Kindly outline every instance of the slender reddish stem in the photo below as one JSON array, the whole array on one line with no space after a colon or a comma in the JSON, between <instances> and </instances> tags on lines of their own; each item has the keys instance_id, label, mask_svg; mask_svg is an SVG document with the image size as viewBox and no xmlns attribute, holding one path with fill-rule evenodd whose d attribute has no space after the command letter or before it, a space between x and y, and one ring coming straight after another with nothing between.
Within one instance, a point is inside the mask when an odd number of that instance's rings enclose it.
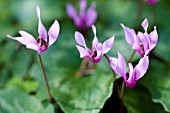
<instances>
[{"instance_id":1,"label":"slender reddish stem","mask_svg":"<svg viewBox=\"0 0 170 113\"><path fill-rule=\"evenodd\" d=\"M124 92L125 82L124 81L122 82L121 93L120 97L121 101L121 113L123 113L123 104ZM136 51L134 50L129 59L128 58L128 63L130 63L131 62L133 57L134 57Z\"/></svg>"},{"instance_id":2,"label":"slender reddish stem","mask_svg":"<svg viewBox=\"0 0 170 113\"><path fill-rule=\"evenodd\" d=\"M111 65L110 67L112 71L113 77L114 75L114 80L116 85L117 91L119 87L118 86L118 85L115 72L114 71L111 67ZM109 64L110 65L110 61L107 55L105 53L104 55L107 60Z\"/></svg>"},{"instance_id":3,"label":"slender reddish stem","mask_svg":"<svg viewBox=\"0 0 170 113\"><path fill-rule=\"evenodd\" d=\"M44 79L46 86L49 98L51 103L54 103L55 100L54 99L52 96L48 82L47 78L44 67L42 61L40 54L38 54L38 59L39 57L40 64L42 71Z\"/></svg>"}]
</instances>

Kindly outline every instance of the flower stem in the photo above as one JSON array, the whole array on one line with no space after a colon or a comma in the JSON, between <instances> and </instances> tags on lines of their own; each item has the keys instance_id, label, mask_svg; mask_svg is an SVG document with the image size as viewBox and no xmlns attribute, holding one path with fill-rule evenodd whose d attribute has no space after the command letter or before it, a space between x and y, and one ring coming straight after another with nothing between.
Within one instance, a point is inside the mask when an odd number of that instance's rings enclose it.
<instances>
[{"instance_id":1,"label":"flower stem","mask_svg":"<svg viewBox=\"0 0 170 113\"><path fill-rule=\"evenodd\" d=\"M111 67L111 65L110 67L111 69L113 74L115 83L116 85L116 87L117 91L119 87L118 86L118 85L115 72L114 71ZM110 65L110 62L108 57L105 53L104 55L107 60L109 64Z\"/></svg>"},{"instance_id":2,"label":"flower stem","mask_svg":"<svg viewBox=\"0 0 170 113\"><path fill-rule=\"evenodd\" d=\"M55 103L55 101L53 97L52 96L48 82L47 78L44 67L42 61L40 54L38 54L38 59L39 57L40 64L42 71L44 79L46 86L49 97L51 103Z\"/></svg>"},{"instance_id":3,"label":"flower stem","mask_svg":"<svg viewBox=\"0 0 170 113\"><path fill-rule=\"evenodd\" d=\"M136 50L135 49L128 60L128 63L130 63L135 54Z\"/></svg>"},{"instance_id":4,"label":"flower stem","mask_svg":"<svg viewBox=\"0 0 170 113\"><path fill-rule=\"evenodd\" d=\"M121 93L120 97L121 101L121 113L123 113L123 102L124 94L124 90L125 82L124 81L122 82ZM130 63L135 54L136 50L135 52L135 49L128 60L128 63Z\"/></svg>"},{"instance_id":5,"label":"flower stem","mask_svg":"<svg viewBox=\"0 0 170 113\"><path fill-rule=\"evenodd\" d=\"M124 91L125 82L124 81L122 82L121 93L120 97L121 101L121 105L120 110L121 108L121 113L123 113L123 103Z\"/></svg>"},{"instance_id":6,"label":"flower stem","mask_svg":"<svg viewBox=\"0 0 170 113\"><path fill-rule=\"evenodd\" d=\"M142 17L142 13L144 8L144 2L141 0L139 0L138 4L138 8L136 16L136 19L135 28L139 29L138 25L141 17Z\"/></svg>"}]
</instances>

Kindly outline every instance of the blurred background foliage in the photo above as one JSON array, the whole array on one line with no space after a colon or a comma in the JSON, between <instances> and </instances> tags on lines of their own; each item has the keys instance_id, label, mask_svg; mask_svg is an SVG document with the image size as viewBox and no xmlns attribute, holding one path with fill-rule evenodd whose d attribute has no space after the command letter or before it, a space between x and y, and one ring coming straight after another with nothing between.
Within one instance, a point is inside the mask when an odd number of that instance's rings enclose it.
<instances>
[{"instance_id":1,"label":"blurred background foliage","mask_svg":"<svg viewBox=\"0 0 170 113\"><path fill-rule=\"evenodd\" d=\"M94 65L94 69L92 73L78 78L75 75L79 68L82 59L79 58L79 54L75 46L74 31L81 31L76 28L72 20L66 15L66 3L72 3L78 10L78 4L77 0L6 0L0 0L0 113L83 113L107 113L118 112L115 110L121 106L118 104L114 104L115 98L112 99L115 90L113 90L113 77L108 63L103 57L99 63ZM153 6L151 6L141 0L88 0L88 5L89 7L92 1L97 3L96 9L98 13L98 17L95 24L97 28L97 35L100 41L103 41L115 34L115 43L108 55L117 57L117 51L121 52L127 60L133 51L130 46L126 43L123 30L120 25L120 22L136 30L144 31L141 27L141 22L147 17L149 21L149 31L153 31L153 26L157 26L159 36L159 40L157 45L152 52L150 56L150 64L148 72L142 79L138 81L136 87L132 88L125 88L124 106L125 112L134 113L163 113L170 112L170 53L170 20L170 0L161 0ZM40 6L41 12L41 18L43 23L47 29L51 26L55 19L59 21L61 29L58 39L47 51L41 54L51 89L55 99L58 105L53 105L48 102L48 97L42 74L38 60L37 53L34 51L26 49L25 47L17 42L7 38L6 35L19 36L18 31L23 30L27 31L37 38L38 36L37 28L38 22L35 8L37 4ZM93 37L92 31L90 27L88 31L90 35L90 41L87 42L89 46ZM137 62L140 58L138 54L134 54L133 63Z\"/></svg>"}]
</instances>

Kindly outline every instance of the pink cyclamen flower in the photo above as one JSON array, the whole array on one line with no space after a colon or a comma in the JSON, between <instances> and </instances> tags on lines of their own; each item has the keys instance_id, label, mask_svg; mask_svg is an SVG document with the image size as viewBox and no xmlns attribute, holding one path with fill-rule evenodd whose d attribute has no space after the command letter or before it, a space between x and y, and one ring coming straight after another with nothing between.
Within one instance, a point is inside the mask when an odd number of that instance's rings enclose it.
<instances>
[{"instance_id":1,"label":"pink cyclamen flower","mask_svg":"<svg viewBox=\"0 0 170 113\"><path fill-rule=\"evenodd\" d=\"M94 25L92 25L92 29L94 34L94 38L92 44L92 50L91 50L88 48L87 48L84 38L82 34L78 32L75 32L75 38L76 42L81 46L76 45L77 48L80 54L80 57L83 58L88 58L91 62L96 63L98 63L100 60L103 54L105 54L112 48L114 41L114 36L113 36L104 42L103 44L99 42L97 37L96 34L96 29Z\"/></svg>"},{"instance_id":2,"label":"pink cyclamen flower","mask_svg":"<svg viewBox=\"0 0 170 113\"><path fill-rule=\"evenodd\" d=\"M56 19L50 28L48 32L48 33L49 38L47 42L47 32L44 26L41 21L40 14L40 9L38 5L36 8L37 15L39 20L38 28L38 32L39 36L37 40L30 34L25 31L19 31L20 37L13 37L9 35L6 36L10 38L11 38L11 39L19 41L21 43L26 46L26 48L32 49L36 51L37 51L38 55L39 54L47 50L49 46L53 44L57 39L59 34L59 29L60 29L58 21Z\"/></svg>"},{"instance_id":3,"label":"pink cyclamen flower","mask_svg":"<svg viewBox=\"0 0 170 113\"><path fill-rule=\"evenodd\" d=\"M78 14L77 12L74 7L75 6L72 6L69 2L66 6L66 10L67 14L71 17L69 18L72 18L74 22L77 27L83 30L87 28L92 26L96 20L97 16L97 13L95 9L96 5L95 3L92 3L90 7L86 12L86 9L87 1L85 0L80 0L79 4L80 10Z\"/></svg>"},{"instance_id":4,"label":"pink cyclamen flower","mask_svg":"<svg viewBox=\"0 0 170 113\"><path fill-rule=\"evenodd\" d=\"M118 59L113 57L109 57L110 63L111 68L118 74L123 77L123 78L125 82L127 87L134 87L136 85L136 81L140 79L142 77L143 77L147 70L149 65L149 60L148 56L146 56L140 59L139 63L133 68L133 66L130 62L129 65L129 72L126 72L126 62L123 56L119 53L118 54Z\"/></svg>"},{"instance_id":5,"label":"pink cyclamen flower","mask_svg":"<svg viewBox=\"0 0 170 113\"><path fill-rule=\"evenodd\" d=\"M144 2L146 2L151 5L157 4L156 3L160 0L144 0Z\"/></svg>"},{"instance_id":6,"label":"pink cyclamen flower","mask_svg":"<svg viewBox=\"0 0 170 113\"><path fill-rule=\"evenodd\" d=\"M138 32L137 36L134 30L127 27L122 24L121 25L123 28L125 33L125 37L128 44L132 45L132 49L136 50L140 55L142 57L146 56L144 55L149 55L150 51L156 46L158 40L158 36L156 28L156 26L154 26L154 30L149 34L147 32L148 25L148 21L146 18L142 23L142 27L144 28L145 32L146 33Z\"/></svg>"}]
</instances>

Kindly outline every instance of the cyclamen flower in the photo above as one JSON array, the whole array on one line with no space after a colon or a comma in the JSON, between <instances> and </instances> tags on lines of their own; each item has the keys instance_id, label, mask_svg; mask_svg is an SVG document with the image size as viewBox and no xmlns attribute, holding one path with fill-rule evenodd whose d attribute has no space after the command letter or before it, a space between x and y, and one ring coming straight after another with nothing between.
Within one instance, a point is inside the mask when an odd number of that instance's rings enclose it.
<instances>
[{"instance_id":1,"label":"cyclamen flower","mask_svg":"<svg viewBox=\"0 0 170 113\"><path fill-rule=\"evenodd\" d=\"M98 63L100 60L103 54L105 54L112 48L114 41L114 36L113 36L104 42L103 44L99 42L97 37L96 34L96 29L94 25L92 25L92 29L94 34L94 38L92 44L92 50L91 50L88 48L87 48L84 38L82 34L78 32L75 32L75 38L76 42L81 46L76 45L77 48L80 54L81 59L82 58L86 58L90 60L90 61L94 63Z\"/></svg>"},{"instance_id":2,"label":"cyclamen flower","mask_svg":"<svg viewBox=\"0 0 170 113\"><path fill-rule=\"evenodd\" d=\"M146 2L151 5L157 4L156 3L160 0L144 0L144 2Z\"/></svg>"},{"instance_id":3,"label":"cyclamen flower","mask_svg":"<svg viewBox=\"0 0 170 113\"><path fill-rule=\"evenodd\" d=\"M140 55L142 57L146 56L144 55L149 55L150 51L156 46L158 40L158 36L156 28L156 26L154 26L154 30L149 34L147 32L148 25L148 21L146 18L142 23L142 27L144 28L145 32L146 33L138 32L137 36L134 30L127 27L122 24L121 25L123 28L125 33L125 37L128 44L132 45L132 49L136 50Z\"/></svg>"},{"instance_id":4,"label":"cyclamen flower","mask_svg":"<svg viewBox=\"0 0 170 113\"><path fill-rule=\"evenodd\" d=\"M77 12L74 7L75 6L72 6L69 2L66 6L66 10L67 14L71 17L69 18L72 18L74 22L77 27L83 30L87 28L92 26L96 20L97 16L97 13L95 9L96 5L95 3L92 3L90 7L86 12L86 9L87 1L85 0L80 0L79 4L80 10L78 14Z\"/></svg>"},{"instance_id":5,"label":"cyclamen flower","mask_svg":"<svg viewBox=\"0 0 170 113\"><path fill-rule=\"evenodd\" d=\"M130 62L129 65L129 72L126 72L126 62L123 56L119 53L118 54L118 59L113 57L109 57L110 63L111 68L118 74L123 77L123 78L125 82L127 87L134 87L136 85L136 81L140 79L142 77L143 77L147 70L149 65L149 60L148 56L146 56L140 59L139 63L133 68L133 66Z\"/></svg>"},{"instance_id":6,"label":"cyclamen flower","mask_svg":"<svg viewBox=\"0 0 170 113\"><path fill-rule=\"evenodd\" d=\"M39 36L37 40L30 34L25 31L19 31L20 37L13 37L9 35L6 36L14 40L16 40L26 46L26 48L32 49L36 51L37 51L38 55L39 54L47 50L49 46L53 44L57 39L59 34L59 29L60 29L58 21L56 19L50 28L48 32L48 37L49 35L48 43L47 40L47 32L44 26L41 21L40 14L40 9L38 5L36 8L37 15L39 20L38 31Z\"/></svg>"}]
</instances>

